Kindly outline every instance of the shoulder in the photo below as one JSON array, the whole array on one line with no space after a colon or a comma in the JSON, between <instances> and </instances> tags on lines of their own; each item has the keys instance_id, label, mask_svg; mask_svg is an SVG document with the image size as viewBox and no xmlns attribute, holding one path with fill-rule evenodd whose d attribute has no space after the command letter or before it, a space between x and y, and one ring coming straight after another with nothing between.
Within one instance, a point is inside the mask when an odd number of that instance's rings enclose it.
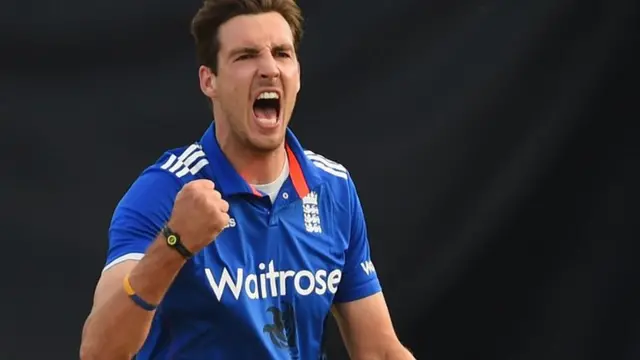
<instances>
[{"instance_id":1,"label":"shoulder","mask_svg":"<svg viewBox=\"0 0 640 360\"><path fill-rule=\"evenodd\" d=\"M318 172L322 180L339 184L343 183L349 179L349 172L345 166L320 154L307 149L303 152L308 161L319 170Z\"/></svg>"},{"instance_id":2,"label":"shoulder","mask_svg":"<svg viewBox=\"0 0 640 360\"><path fill-rule=\"evenodd\" d=\"M321 190L317 193L311 192L311 197L318 196L330 201L334 209L333 218L336 223L341 224L341 228L351 231L352 221L360 216L360 202L358 194L350 172L346 167L338 162L320 154L306 149L304 153L308 160L316 170L315 172L321 180L322 185L318 187Z\"/></svg>"},{"instance_id":3,"label":"shoulder","mask_svg":"<svg viewBox=\"0 0 640 360\"><path fill-rule=\"evenodd\" d=\"M193 179L202 177L204 173L204 169L209 163L200 143L194 142L194 143L184 146L168 150L151 166L146 170L162 173L177 180L183 184L188 182Z\"/></svg>"},{"instance_id":4,"label":"shoulder","mask_svg":"<svg viewBox=\"0 0 640 360\"><path fill-rule=\"evenodd\" d=\"M323 182L337 198L341 198L353 195L354 187L349 170L342 164L325 156L311 150L305 149L304 154L307 159L317 171L316 172Z\"/></svg>"},{"instance_id":5,"label":"shoulder","mask_svg":"<svg viewBox=\"0 0 640 360\"><path fill-rule=\"evenodd\" d=\"M168 198L172 199L180 190L184 185L193 180L203 177L204 168L209 163L199 143L187 145L165 151L152 165L146 167L133 182L124 196L121 202L128 203L151 203L159 201L163 198Z\"/></svg>"}]
</instances>

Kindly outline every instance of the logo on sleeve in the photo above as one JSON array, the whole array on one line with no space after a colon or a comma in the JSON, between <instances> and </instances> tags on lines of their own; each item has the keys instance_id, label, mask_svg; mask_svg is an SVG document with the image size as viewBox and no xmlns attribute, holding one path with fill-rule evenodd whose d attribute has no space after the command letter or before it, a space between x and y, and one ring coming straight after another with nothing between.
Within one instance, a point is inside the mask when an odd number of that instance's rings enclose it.
<instances>
[{"instance_id":1,"label":"logo on sleeve","mask_svg":"<svg viewBox=\"0 0 640 360\"><path fill-rule=\"evenodd\" d=\"M310 233L322 233L322 231L319 214L319 208L318 197L317 193L312 191L307 194L302 200L303 205L303 209L304 223L306 231Z\"/></svg>"},{"instance_id":2,"label":"logo on sleeve","mask_svg":"<svg viewBox=\"0 0 640 360\"><path fill-rule=\"evenodd\" d=\"M360 265L364 272L368 275L374 274L376 272L373 263L370 261L363 261L365 262L361 262Z\"/></svg>"}]
</instances>

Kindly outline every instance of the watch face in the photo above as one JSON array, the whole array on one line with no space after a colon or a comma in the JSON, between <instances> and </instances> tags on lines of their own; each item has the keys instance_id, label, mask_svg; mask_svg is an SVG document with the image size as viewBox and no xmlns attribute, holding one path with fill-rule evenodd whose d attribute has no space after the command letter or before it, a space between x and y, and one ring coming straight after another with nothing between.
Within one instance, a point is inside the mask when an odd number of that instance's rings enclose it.
<instances>
[{"instance_id":1,"label":"watch face","mask_svg":"<svg viewBox=\"0 0 640 360\"><path fill-rule=\"evenodd\" d=\"M176 245L177 241L177 239L176 235L169 235L167 238L167 243L172 246Z\"/></svg>"}]
</instances>

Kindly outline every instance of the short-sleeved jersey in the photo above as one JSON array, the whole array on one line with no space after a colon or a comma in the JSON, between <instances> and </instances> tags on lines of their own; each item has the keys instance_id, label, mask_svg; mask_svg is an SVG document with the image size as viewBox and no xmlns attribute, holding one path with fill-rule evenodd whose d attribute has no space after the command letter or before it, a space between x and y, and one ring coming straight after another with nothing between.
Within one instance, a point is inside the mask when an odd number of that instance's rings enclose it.
<instances>
[{"instance_id":1,"label":"short-sleeved jersey","mask_svg":"<svg viewBox=\"0 0 640 360\"><path fill-rule=\"evenodd\" d=\"M371 260L364 216L356 190L348 172L343 166L322 156L303 149L291 131L287 129L286 144L290 174L274 202L251 186L237 173L221 150L215 138L215 127L213 123L200 139L191 145L168 151L138 177L116 207L109 231L109 247L105 270L127 259L140 260L169 218L176 195L185 184L196 179L211 179L229 205L230 223L215 240L186 263L179 273L156 311L147 340L137 355L137 359L321 359L325 320L333 303L353 301L379 292L381 288Z\"/></svg>"}]
</instances>

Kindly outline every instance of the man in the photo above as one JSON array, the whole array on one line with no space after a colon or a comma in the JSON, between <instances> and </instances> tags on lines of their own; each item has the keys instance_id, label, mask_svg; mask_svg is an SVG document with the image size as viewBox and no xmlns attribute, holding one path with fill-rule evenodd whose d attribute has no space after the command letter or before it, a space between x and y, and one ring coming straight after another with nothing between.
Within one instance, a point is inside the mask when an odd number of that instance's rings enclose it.
<instances>
[{"instance_id":1,"label":"man","mask_svg":"<svg viewBox=\"0 0 640 360\"><path fill-rule=\"evenodd\" d=\"M352 359L414 359L397 339L371 260L362 209L351 178L343 166L302 148L288 127L300 85L300 67L295 53L301 37L301 14L294 0L206 0L191 25L201 64L199 74L201 91L212 100L214 122L197 143L167 152L139 176L117 206L110 226L108 260L96 288L93 307L84 327L80 352L83 359L202 359L321 359L324 320L332 310Z\"/></svg>"}]
</instances>

